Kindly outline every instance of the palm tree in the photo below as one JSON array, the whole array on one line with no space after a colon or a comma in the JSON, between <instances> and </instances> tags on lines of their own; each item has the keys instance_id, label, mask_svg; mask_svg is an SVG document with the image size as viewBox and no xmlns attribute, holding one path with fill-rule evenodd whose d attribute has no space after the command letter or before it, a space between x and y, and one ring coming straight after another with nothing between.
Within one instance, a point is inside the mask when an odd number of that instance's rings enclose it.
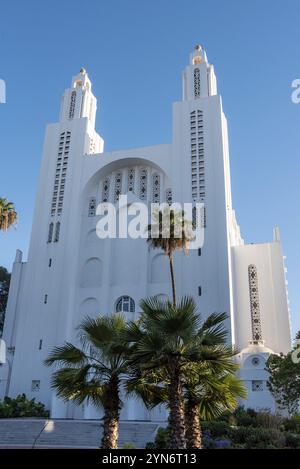
<instances>
[{"instance_id":1,"label":"palm tree","mask_svg":"<svg viewBox=\"0 0 300 469\"><path fill-rule=\"evenodd\" d=\"M122 315L116 314L110 316L98 317L94 319L88 317L83 320L79 327L80 349L69 342L54 348L44 363L49 366L55 364L60 368L52 374L52 387L56 389L57 395L65 400L73 400L76 404L80 404L87 400L104 410L103 425L103 431L101 447L108 449L116 449L118 445L119 418L122 401L120 397L120 392L122 385L122 381L127 372L127 361L128 347L121 338L126 326L126 322Z\"/></svg>"},{"instance_id":2,"label":"palm tree","mask_svg":"<svg viewBox=\"0 0 300 469\"><path fill-rule=\"evenodd\" d=\"M140 304L142 311L139 323L130 323L125 338L131 344L130 361L131 368L136 375L136 382L131 384L150 407L156 405L164 400L169 408L169 421L171 432L171 447L180 449L185 448L185 432L184 393L183 389L184 377L195 370L195 366L200 363L209 363L213 373L219 370L230 370L233 366L229 359L232 355L231 347L224 345L214 345L214 341L223 341L226 333L221 323L226 319L226 314L214 314L202 324L193 299L185 296L176 308L170 301L163 303L154 298L142 300Z\"/></svg>"},{"instance_id":3,"label":"palm tree","mask_svg":"<svg viewBox=\"0 0 300 469\"><path fill-rule=\"evenodd\" d=\"M211 420L219 417L226 411L233 411L238 405L237 398L246 398L247 394L246 389L241 380L233 372L239 367L232 362L232 370L221 371L213 373L209 367L199 367L192 373L185 377L184 383L185 393L185 414L186 436L187 449L202 448L202 443L201 420Z\"/></svg>"},{"instance_id":4,"label":"palm tree","mask_svg":"<svg viewBox=\"0 0 300 469\"><path fill-rule=\"evenodd\" d=\"M10 227L16 223L17 219L17 214L13 203L8 201L6 198L0 198L0 231L7 231Z\"/></svg>"},{"instance_id":5,"label":"palm tree","mask_svg":"<svg viewBox=\"0 0 300 469\"><path fill-rule=\"evenodd\" d=\"M185 219L184 212L180 211L176 212L168 206L162 211L152 212L152 216L153 224L148 225L147 229L148 231L148 237L147 241L153 249L162 249L169 259L169 263L171 279L173 303L174 307L176 306L176 290L173 255L175 250L179 249L179 250L183 249L187 252L189 247L189 243L193 238L191 231L189 229L191 223Z\"/></svg>"}]
</instances>

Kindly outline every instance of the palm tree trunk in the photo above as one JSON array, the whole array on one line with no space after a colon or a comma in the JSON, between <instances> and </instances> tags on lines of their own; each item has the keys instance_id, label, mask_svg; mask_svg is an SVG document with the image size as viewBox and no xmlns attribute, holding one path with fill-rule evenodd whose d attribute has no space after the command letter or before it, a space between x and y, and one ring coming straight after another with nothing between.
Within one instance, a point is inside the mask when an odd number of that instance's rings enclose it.
<instances>
[{"instance_id":1,"label":"palm tree trunk","mask_svg":"<svg viewBox=\"0 0 300 469\"><path fill-rule=\"evenodd\" d=\"M119 390L119 384L117 379L111 378L110 385L107 394L107 403L104 407L103 428L103 433L101 443L101 449L118 449L119 420L120 407Z\"/></svg>"},{"instance_id":2,"label":"palm tree trunk","mask_svg":"<svg viewBox=\"0 0 300 469\"><path fill-rule=\"evenodd\" d=\"M199 411L199 406L198 402L191 397L189 397L186 404L185 413L185 427L186 431L185 435L186 437L187 449L202 449L202 434L200 422Z\"/></svg>"},{"instance_id":3,"label":"palm tree trunk","mask_svg":"<svg viewBox=\"0 0 300 469\"><path fill-rule=\"evenodd\" d=\"M180 373L178 367L175 367L170 377L169 392L169 410L170 408L169 422L171 433L170 437L171 443L170 442L171 449L184 449L186 445L185 444L185 432L184 415L183 392L181 383L180 378Z\"/></svg>"},{"instance_id":4,"label":"palm tree trunk","mask_svg":"<svg viewBox=\"0 0 300 469\"><path fill-rule=\"evenodd\" d=\"M175 308L176 306L176 292L175 277L173 260L173 256L171 252L169 255L169 260L171 279L172 286L172 290L173 304Z\"/></svg>"}]
</instances>

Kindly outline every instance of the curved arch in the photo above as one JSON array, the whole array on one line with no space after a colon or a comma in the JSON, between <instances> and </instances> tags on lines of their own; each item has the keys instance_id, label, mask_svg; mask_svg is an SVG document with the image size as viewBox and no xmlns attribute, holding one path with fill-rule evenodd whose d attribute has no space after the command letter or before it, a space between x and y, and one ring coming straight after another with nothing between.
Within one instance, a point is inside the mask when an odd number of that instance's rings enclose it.
<instances>
[{"instance_id":1,"label":"curved arch","mask_svg":"<svg viewBox=\"0 0 300 469\"><path fill-rule=\"evenodd\" d=\"M86 235L86 239L87 243L94 242L98 240L99 238L97 236L96 228L93 228L89 230Z\"/></svg>"},{"instance_id":2,"label":"curved arch","mask_svg":"<svg viewBox=\"0 0 300 469\"><path fill-rule=\"evenodd\" d=\"M156 294L154 297L154 298L163 303L166 303L164 302L168 301L169 298L167 294L161 293L160 294Z\"/></svg>"},{"instance_id":3,"label":"curved arch","mask_svg":"<svg viewBox=\"0 0 300 469\"><path fill-rule=\"evenodd\" d=\"M90 257L85 263L82 269L81 278L81 282L80 282L82 287L89 287L100 286L102 283L102 262L100 258L96 257Z\"/></svg>"},{"instance_id":4,"label":"curved arch","mask_svg":"<svg viewBox=\"0 0 300 469\"><path fill-rule=\"evenodd\" d=\"M82 190L82 195L81 199L82 203L82 211L88 202L89 198L92 194L96 192L98 183L111 173L121 168L137 166L146 166L151 167L156 170L160 172L164 177L166 187L170 187L170 181L166 171L164 168L151 160L147 158L139 157L134 157L126 155L118 155L118 159L111 161L111 154L105 156L101 156L101 160L99 160L99 163L102 164L88 179L85 183ZM106 159L107 163L103 164ZM94 160L97 157L93 156ZM92 157L87 156L88 159Z\"/></svg>"},{"instance_id":5,"label":"curved arch","mask_svg":"<svg viewBox=\"0 0 300 469\"><path fill-rule=\"evenodd\" d=\"M151 263L150 278L150 282L153 283L167 283L170 281L169 276L169 272L168 270L169 268L165 254L161 253L155 255L152 259Z\"/></svg>"},{"instance_id":6,"label":"curved arch","mask_svg":"<svg viewBox=\"0 0 300 469\"><path fill-rule=\"evenodd\" d=\"M89 297L85 299L81 303L80 307L80 311L82 315L87 316L94 316L99 314L100 312L100 308L99 301L94 297Z\"/></svg>"}]
</instances>

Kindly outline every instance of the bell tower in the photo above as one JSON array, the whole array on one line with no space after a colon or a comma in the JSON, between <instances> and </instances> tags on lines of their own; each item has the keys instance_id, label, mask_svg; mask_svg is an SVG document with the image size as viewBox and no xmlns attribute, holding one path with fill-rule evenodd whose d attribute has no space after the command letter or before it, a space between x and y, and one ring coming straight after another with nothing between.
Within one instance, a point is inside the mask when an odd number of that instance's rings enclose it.
<instances>
[{"instance_id":1,"label":"bell tower","mask_svg":"<svg viewBox=\"0 0 300 469\"><path fill-rule=\"evenodd\" d=\"M206 53L198 43L194 49L194 50L190 55L189 66L188 64L183 72L183 101L190 101L205 97L212 96L217 94L217 84L213 66L208 63Z\"/></svg>"},{"instance_id":2,"label":"bell tower","mask_svg":"<svg viewBox=\"0 0 300 469\"><path fill-rule=\"evenodd\" d=\"M97 106L97 100L91 90L91 82L85 69L81 67L79 74L78 74L72 78L71 87L66 90L62 98L60 116L60 122L74 120L72 119L87 117L93 129L95 126L95 122Z\"/></svg>"}]
</instances>

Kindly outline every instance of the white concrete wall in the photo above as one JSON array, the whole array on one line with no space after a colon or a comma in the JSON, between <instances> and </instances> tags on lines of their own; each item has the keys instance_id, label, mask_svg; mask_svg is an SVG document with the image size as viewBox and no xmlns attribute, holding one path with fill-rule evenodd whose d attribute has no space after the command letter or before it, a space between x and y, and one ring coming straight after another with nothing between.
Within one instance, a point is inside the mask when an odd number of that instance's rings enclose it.
<instances>
[{"instance_id":1,"label":"white concrete wall","mask_svg":"<svg viewBox=\"0 0 300 469\"><path fill-rule=\"evenodd\" d=\"M262 336L266 346L273 350L276 353L287 353L291 348L291 343L289 317L286 290L285 276L280 242L273 242L264 244L236 246L232 248L234 283L235 317L236 329L236 342L240 348L247 347L249 342L252 338L251 316L249 290L248 267L252 263L257 267L261 322L262 326Z\"/></svg>"}]
</instances>

